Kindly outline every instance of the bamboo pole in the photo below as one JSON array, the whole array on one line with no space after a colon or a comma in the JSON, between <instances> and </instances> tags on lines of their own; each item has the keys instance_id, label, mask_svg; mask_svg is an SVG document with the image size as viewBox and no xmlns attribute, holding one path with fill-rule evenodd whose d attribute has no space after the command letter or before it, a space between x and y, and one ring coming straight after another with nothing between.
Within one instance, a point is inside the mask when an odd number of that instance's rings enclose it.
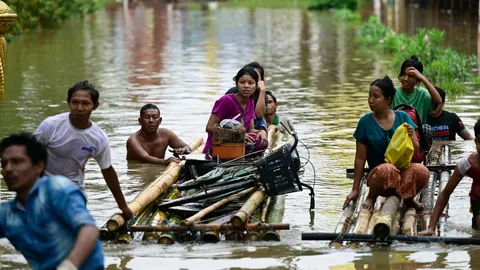
<instances>
[{"instance_id":1,"label":"bamboo pole","mask_svg":"<svg viewBox=\"0 0 480 270\"><path fill-rule=\"evenodd\" d=\"M167 214L163 211L159 210L157 210L154 214L151 221L151 226L155 226L162 225L163 221L167 218ZM155 232L145 232L142 240L146 241L157 240L159 236L159 234Z\"/></svg>"},{"instance_id":2,"label":"bamboo pole","mask_svg":"<svg viewBox=\"0 0 480 270\"><path fill-rule=\"evenodd\" d=\"M398 234L400 229L400 224L402 216L403 210L403 199L402 201L401 199L400 204L395 214L392 227L392 234Z\"/></svg>"},{"instance_id":3,"label":"bamboo pole","mask_svg":"<svg viewBox=\"0 0 480 270\"><path fill-rule=\"evenodd\" d=\"M220 230L218 230L209 228L201 232L201 237L200 237L202 241L210 243L215 243L220 241ZM225 223L229 221L230 217L228 215L216 219L213 221L208 223L207 225L220 225Z\"/></svg>"},{"instance_id":4,"label":"bamboo pole","mask_svg":"<svg viewBox=\"0 0 480 270\"><path fill-rule=\"evenodd\" d=\"M408 207L410 208L407 208L404 215L403 224L402 230L404 235L411 236L417 235L416 234L415 218L416 210L412 207Z\"/></svg>"},{"instance_id":5,"label":"bamboo pole","mask_svg":"<svg viewBox=\"0 0 480 270\"><path fill-rule=\"evenodd\" d=\"M285 209L285 204L286 196L284 195L277 195L272 198L270 203L269 212L265 221L265 222L273 224L280 223L283 221L283 217ZM263 234L262 240L267 241L280 241L280 236L278 232L274 230L268 229L266 229Z\"/></svg>"},{"instance_id":6,"label":"bamboo pole","mask_svg":"<svg viewBox=\"0 0 480 270\"><path fill-rule=\"evenodd\" d=\"M265 204L262 210L261 221L262 222L266 222L267 216L271 201L271 197L269 195L266 200Z\"/></svg>"},{"instance_id":7,"label":"bamboo pole","mask_svg":"<svg viewBox=\"0 0 480 270\"><path fill-rule=\"evenodd\" d=\"M251 215L259 206L262 202L264 198L264 192L263 188L257 188L257 189L249 198L238 212L231 218L230 222L234 227L238 228L243 227L248 217L248 215Z\"/></svg>"},{"instance_id":8,"label":"bamboo pole","mask_svg":"<svg viewBox=\"0 0 480 270\"><path fill-rule=\"evenodd\" d=\"M200 220L206 215L212 212L228 203L241 197L251 192L254 188L253 187L248 189L232 195L217 202L200 211L194 215L180 222L180 225L188 226L199 220Z\"/></svg>"},{"instance_id":9,"label":"bamboo pole","mask_svg":"<svg viewBox=\"0 0 480 270\"><path fill-rule=\"evenodd\" d=\"M171 162L160 176L145 190L140 193L128 206L131 210L134 215L135 215L142 211L148 205L154 201L164 192L176 181L179 176L181 170L185 164L185 160L180 162L181 163ZM125 221L122 215L118 214L114 214L107 223L107 227L109 231L116 231L121 227L125 225ZM193 150L197 148L203 143L203 139L204 138L200 137L195 139L190 146Z\"/></svg>"},{"instance_id":10,"label":"bamboo pole","mask_svg":"<svg viewBox=\"0 0 480 270\"><path fill-rule=\"evenodd\" d=\"M424 208L422 212L422 215L418 221L418 225L420 230L424 230L427 228L434 205L434 192L436 187L437 177L437 173L435 172L430 172L430 176L428 184L423 190L421 193L421 202L424 206Z\"/></svg>"},{"instance_id":11,"label":"bamboo pole","mask_svg":"<svg viewBox=\"0 0 480 270\"><path fill-rule=\"evenodd\" d=\"M166 229L160 234L157 243L160 244L170 245L174 244L175 240L175 234ZM169 228L172 226L178 226L177 224L181 221L181 217L175 214L171 214L167 222L166 226L161 226L163 225L153 227L151 226L147 226L150 228L155 228L162 227ZM143 230L147 232L150 231L156 231L154 230ZM131 231L135 231L132 229L135 227L131 226ZM140 227L140 228L145 226L136 226L137 228Z\"/></svg>"},{"instance_id":12,"label":"bamboo pole","mask_svg":"<svg viewBox=\"0 0 480 270\"><path fill-rule=\"evenodd\" d=\"M141 231L146 232L151 231L166 232L170 231L174 232L187 231L187 230L194 231L210 230L229 231L238 229L234 225L224 223L222 224L193 224L190 226L175 225L171 225L170 226L168 222L167 225L153 226L146 225L132 226L130 228L132 232L139 232ZM264 230L265 228L269 228L275 230L289 230L291 225L283 223L277 224L264 224L250 223L245 225L245 229L250 230Z\"/></svg>"},{"instance_id":13,"label":"bamboo pole","mask_svg":"<svg viewBox=\"0 0 480 270\"><path fill-rule=\"evenodd\" d=\"M398 208L400 203L400 199L396 196L389 196L382 207L380 214L375 224L373 232L378 238L383 239L387 238L391 233L392 225L392 221Z\"/></svg>"},{"instance_id":14,"label":"bamboo pole","mask_svg":"<svg viewBox=\"0 0 480 270\"><path fill-rule=\"evenodd\" d=\"M382 196L378 196L376 201L374 211L368 225L367 233L369 234L373 233L373 230L376 222L380 214L381 209L386 200L386 198Z\"/></svg>"}]
</instances>

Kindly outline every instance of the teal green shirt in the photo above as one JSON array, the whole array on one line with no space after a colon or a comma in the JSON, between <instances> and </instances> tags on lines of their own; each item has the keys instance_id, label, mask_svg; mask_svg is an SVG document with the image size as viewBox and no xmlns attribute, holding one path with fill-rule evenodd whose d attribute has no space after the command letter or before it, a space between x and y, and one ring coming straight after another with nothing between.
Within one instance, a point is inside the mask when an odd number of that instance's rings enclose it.
<instances>
[{"instance_id":1,"label":"teal green shirt","mask_svg":"<svg viewBox=\"0 0 480 270\"><path fill-rule=\"evenodd\" d=\"M417 111L420 117L422 124L426 124L426 119L429 113L435 110L437 108L432 104L432 100L430 94L426 88L420 87L416 87L412 94L407 94L402 91L400 86L397 86L396 89L397 90L392 103L390 107L393 109L396 106L400 104L407 104L413 106Z\"/></svg>"},{"instance_id":2,"label":"teal green shirt","mask_svg":"<svg viewBox=\"0 0 480 270\"><path fill-rule=\"evenodd\" d=\"M417 129L416 125L406 113L401 111L395 111L395 119L391 129L385 130L377 124L371 112L363 116L359 121L353 137L359 142L367 146L367 160L368 164L371 169L383 163L384 163L384 157L388 144L396 129L401 125L406 122L415 129Z\"/></svg>"}]
</instances>

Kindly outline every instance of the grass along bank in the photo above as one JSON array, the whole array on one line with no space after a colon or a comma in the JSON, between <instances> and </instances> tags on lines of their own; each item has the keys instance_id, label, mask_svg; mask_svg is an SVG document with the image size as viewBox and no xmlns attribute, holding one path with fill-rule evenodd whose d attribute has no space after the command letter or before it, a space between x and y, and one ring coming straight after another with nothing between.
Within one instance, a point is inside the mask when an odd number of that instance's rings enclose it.
<instances>
[{"instance_id":1,"label":"grass along bank","mask_svg":"<svg viewBox=\"0 0 480 270\"><path fill-rule=\"evenodd\" d=\"M412 37L402 33L397 33L390 28L382 24L376 17L372 16L368 20L360 26L357 41L359 45L376 50L381 52L390 58L389 67L395 71L399 69L403 61L410 58L412 55L416 55L423 64L424 68L423 74L436 86L440 87L450 94L454 95L465 93L467 89L468 85L476 86L480 86L480 79L476 73L478 70L478 61L476 55L468 55L458 52L451 48L442 46L445 36L444 32L435 28L429 29L419 29L417 33Z\"/></svg>"}]
</instances>

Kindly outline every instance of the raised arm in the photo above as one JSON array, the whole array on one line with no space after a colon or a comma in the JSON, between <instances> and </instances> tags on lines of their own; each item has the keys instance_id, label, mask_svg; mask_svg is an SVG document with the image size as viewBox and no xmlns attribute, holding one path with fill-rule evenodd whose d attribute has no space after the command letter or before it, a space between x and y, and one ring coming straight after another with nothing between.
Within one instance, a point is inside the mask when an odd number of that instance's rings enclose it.
<instances>
[{"instance_id":1,"label":"raised arm","mask_svg":"<svg viewBox=\"0 0 480 270\"><path fill-rule=\"evenodd\" d=\"M256 118L259 118L264 117L265 113L266 113L265 94L265 92L266 90L264 81L259 81L258 84L259 91L259 95L255 108L255 114Z\"/></svg>"},{"instance_id":2,"label":"raised arm","mask_svg":"<svg viewBox=\"0 0 480 270\"><path fill-rule=\"evenodd\" d=\"M358 197L360 189L360 185L361 179L364 174L364 169L367 157L367 146L357 141L356 144L356 151L354 165L354 181L351 192L350 192L345 201L343 205L343 209L345 209L348 204L352 201L356 201Z\"/></svg>"},{"instance_id":3,"label":"raised arm","mask_svg":"<svg viewBox=\"0 0 480 270\"><path fill-rule=\"evenodd\" d=\"M152 156L143 148L138 140L132 137L130 137L127 141L127 155L131 156L137 160L148 163L163 165L167 165L172 161L174 160L170 159L163 159Z\"/></svg>"},{"instance_id":4,"label":"raised arm","mask_svg":"<svg viewBox=\"0 0 480 270\"><path fill-rule=\"evenodd\" d=\"M450 196L456 187L463 177L460 173L456 167L453 173L443 191L439 195L432 214L429 224L428 229L423 231L418 234L421 235L426 235L430 236L434 234L436 226L439 220L440 216L447 204L449 200Z\"/></svg>"},{"instance_id":5,"label":"raised arm","mask_svg":"<svg viewBox=\"0 0 480 270\"><path fill-rule=\"evenodd\" d=\"M120 186L118 179L117 173L116 172L112 166L109 167L101 170L103 176L106 182L108 187L112 193L116 201L119 208L122 212L123 217L127 220L131 219L133 216L132 211L129 209L122 192Z\"/></svg>"},{"instance_id":6,"label":"raised arm","mask_svg":"<svg viewBox=\"0 0 480 270\"><path fill-rule=\"evenodd\" d=\"M406 71L408 74L414 76L423 82L431 97L431 102L435 105L440 105L442 102L441 96L435 88L426 77L413 67L409 67Z\"/></svg>"}]
</instances>

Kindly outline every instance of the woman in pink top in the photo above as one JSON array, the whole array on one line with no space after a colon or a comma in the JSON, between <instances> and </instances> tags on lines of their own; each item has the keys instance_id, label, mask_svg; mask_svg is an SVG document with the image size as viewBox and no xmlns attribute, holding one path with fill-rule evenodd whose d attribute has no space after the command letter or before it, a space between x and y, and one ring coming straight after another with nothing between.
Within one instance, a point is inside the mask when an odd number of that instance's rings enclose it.
<instances>
[{"instance_id":1,"label":"woman in pink top","mask_svg":"<svg viewBox=\"0 0 480 270\"><path fill-rule=\"evenodd\" d=\"M208 134L207 142L203 151L205 153L210 153L211 151L213 137L213 133L216 129L219 123L224 119L232 119L239 114L241 115L236 120L240 121L244 126L247 133L246 139L246 143L255 143L255 151L266 149L268 143L266 131L262 130L256 130L254 127L255 109L254 100L250 97L256 90L258 83L258 73L252 68L245 65L237 74L234 78L234 80L238 89L238 93L225 95L216 101L211 113L210 117L206 126L206 130Z\"/></svg>"},{"instance_id":2,"label":"woman in pink top","mask_svg":"<svg viewBox=\"0 0 480 270\"><path fill-rule=\"evenodd\" d=\"M447 204L451 194L464 176L470 176L473 180L469 195L471 204L471 210L473 215L472 222L472 228L480 231L480 120L478 120L474 127L476 151L468 156L461 159L458 163L446 186L439 195L427 230L420 232L419 235L432 235L435 233L435 229L440 216Z\"/></svg>"}]
</instances>

